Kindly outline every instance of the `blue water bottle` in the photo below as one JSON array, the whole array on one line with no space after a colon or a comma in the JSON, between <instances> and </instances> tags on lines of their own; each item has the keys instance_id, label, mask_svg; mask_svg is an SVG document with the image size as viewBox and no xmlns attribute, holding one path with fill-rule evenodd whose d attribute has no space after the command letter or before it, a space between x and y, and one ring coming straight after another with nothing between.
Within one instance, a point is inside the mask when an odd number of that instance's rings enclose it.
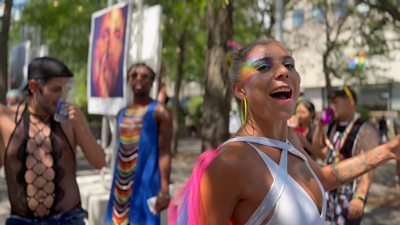
<instances>
[{"instance_id":1,"label":"blue water bottle","mask_svg":"<svg viewBox=\"0 0 400 225\"><path fill-rule=\"evenodd\" d=\"M58 100L58 101L56 109L54 116L54 120L61 123L66 123L64 122L68 121L69 116L69 112L67 107L64 105L67 103L67 99L63 97Z\"/></svg>"}]
</instances>

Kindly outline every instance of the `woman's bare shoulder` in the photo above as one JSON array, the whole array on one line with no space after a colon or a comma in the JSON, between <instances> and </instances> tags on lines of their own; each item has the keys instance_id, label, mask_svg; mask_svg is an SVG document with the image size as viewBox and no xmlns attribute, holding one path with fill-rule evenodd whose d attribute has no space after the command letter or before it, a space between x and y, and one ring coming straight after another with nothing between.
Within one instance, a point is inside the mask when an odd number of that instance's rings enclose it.
<instances>
[{"instance_id":1,"label":"woman's bare shoulder","mask_svg":"<svg viewBox=\"0 0 400 225\"><path fill-rule=\"evenodd\" d=\"M244 142L231 142L223 146L220 152L209 165L206 171L205 175L207 183L214 189L223 189L220 191L226 194L230 194L237 199L256 199L260 196L264 196L272 181L267 168L264 164L259 154L248 144ZM233 187L229 189L229 193L227 193L226 187Z\"/></svg>"},{"instance_id":2,"label":"woman's bare shoulder","mask_svg":"<svg viewBox=\"0 0 400 225\"><path fill-rule=\"evenodd\" d=\"M227 176L231 175L232 176L239 176L242 174L247 174L248 170L251 170L254 160L254 152L249 145L243 142L231 142L233 143L228 143L224 145L219 153L213 160L210 164L208 170L214 172L219 171L216 173L222 173Z\"/></svg>"}]
</instances>

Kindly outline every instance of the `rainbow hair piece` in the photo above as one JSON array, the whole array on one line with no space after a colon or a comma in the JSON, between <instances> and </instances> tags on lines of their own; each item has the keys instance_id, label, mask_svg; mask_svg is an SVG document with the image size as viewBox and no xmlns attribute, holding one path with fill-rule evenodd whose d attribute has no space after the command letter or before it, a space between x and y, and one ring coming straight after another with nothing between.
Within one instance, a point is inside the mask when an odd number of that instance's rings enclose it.
<instances>
[{"instance_id":1,"label":"rainbow hair piece","mask_svg":"<svg viewBox=\"0 0 400 225\"><path fill-rule=\"evenodd\" d=\"M208 150L201 154L198 159L192 171L192 175L191 175L182 189L177 192L174 196L169 206L168 211L168 225L198 225L202 224L201 209L202 204L201 203L200 189L201 179L208 166L220 151L223 145L220 145L219 147L213 150ZM231 224L230 222L227 224Z\"/></svg>"}]
</instances>

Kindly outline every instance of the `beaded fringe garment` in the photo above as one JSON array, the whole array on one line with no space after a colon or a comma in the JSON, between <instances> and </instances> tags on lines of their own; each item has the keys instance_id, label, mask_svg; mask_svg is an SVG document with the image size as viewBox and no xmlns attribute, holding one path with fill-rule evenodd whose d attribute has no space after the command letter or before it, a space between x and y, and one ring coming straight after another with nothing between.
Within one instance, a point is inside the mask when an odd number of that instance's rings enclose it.
<instances>
[{"instance_id":1,"label":"beaded fringe garment","mask_svg":"<svg viewBox=\"0 0 400 225\"><path fill-rule=\"evenodd\" d=\"M129 221L130 201L133 189L134 179L136 168L138 152L139 140L141 130L143 122L143 117L146 112L147 108L135 108L129 107L125 112L120 125L120 140L121 144L118 150L117 160L116 164L117 168L116 169L115 186L113 191L115 196L112 216L114 225L129 225Z\"/></svg>"}]
</instances>

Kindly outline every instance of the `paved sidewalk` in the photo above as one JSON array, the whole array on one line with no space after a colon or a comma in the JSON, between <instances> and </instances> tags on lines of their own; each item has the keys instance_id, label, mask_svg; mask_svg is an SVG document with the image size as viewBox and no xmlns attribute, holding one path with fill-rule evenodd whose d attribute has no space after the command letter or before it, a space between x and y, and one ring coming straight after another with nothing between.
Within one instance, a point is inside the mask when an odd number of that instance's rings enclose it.
<instances>
[{"instance_id":1,"label":"paved sidewalk","mask_svg":"<svg viewBox=\"0 0 400 225\"><path fill-rule=\"evenodd\" d=\"M365 215L361 225L400 225L400 189L395 188L395 173L396 165L394 160L380 167L375 171L374 181L370 189L366 207L365 211Z\"/></svg>"},{"instance_id":2,"label":"paved sidewalk","mask_svg":"<svg viewBox=\"0 0 400 225\"><path fill-rule=\"evenodd\" d=\"M400 190L394 189L395 166L395 162L389 162L376 170L374 181L370 190L370 193L366 208L366 213L362 225L396 225L400 224ZM173 162L171 178L172 184L172 193L182 186L188 176L191 172L193 164L201 150L201 142L196 139L184 139L179 141L179 153L173 158ZM0 177L0 224L4 224L10 210L7 198L7 192L4 178ZM78 165L79 170L78 174L82 175L97 173L88 166L86 161L81 154L78 154ZM165 217L162 225L166 225Z\"/></svg>"}]
</instances>

